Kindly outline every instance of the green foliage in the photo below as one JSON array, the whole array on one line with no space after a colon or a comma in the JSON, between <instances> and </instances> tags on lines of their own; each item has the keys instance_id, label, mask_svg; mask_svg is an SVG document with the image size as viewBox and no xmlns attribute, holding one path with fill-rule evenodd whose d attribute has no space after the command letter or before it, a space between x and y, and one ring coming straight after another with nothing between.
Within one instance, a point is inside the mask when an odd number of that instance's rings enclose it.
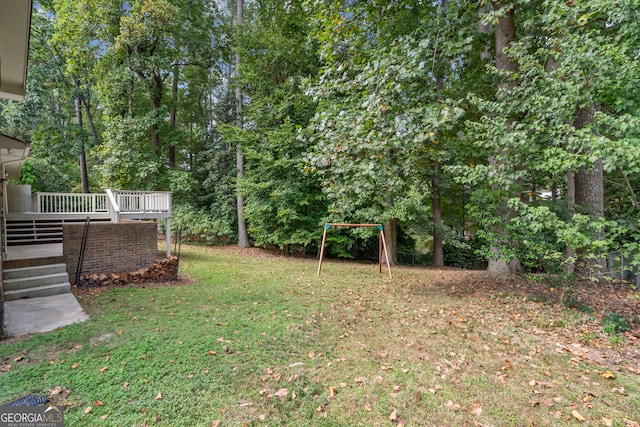
<instances>
[{"instance_id":1,"label":"green foliage","mask_svg":"<svg viewBox=\"0 0 640 427\"><path fill-rule=\"evenodd\" d=\"M249 225L249 233L257 246L274 245L281 247L292 245L307 246L319 242L322 232L321 224L326 208L326 201L316 181L299 171L300 155L304 147L297 138L294 126L286 121L281 127L265 132L260 136L250 133L261 139L245 144L246 162L251 166L238 186L246 201L245 216Z\"/></svg>"},{"instance_id":2,"label":"green foliage","mask_svg":"<svg viewBox=\"0 0 640 427\"><path fill-rule=\"evenodd\" d=\"M631 328L629 323L625 317L614 312L610 312L603 318L602 323L603 329L606 334L610 336L616 335L622 332L628 332Z\"/></svg>"},{"instance_id":3,"label":"green foliage","mask_svg":"<svg viewBox=\"0 0 640 427\"><path fill-rule=\"evenodd\" d=\"M473 250L482 258L519 259L528 272L557 272L566 264L565 251L571 249L587 264L612 252L620 253L633 269L640 265L640 205L636 192L640 185L640 67L636 66L640 29L637 1L541 2L460 2L309 0L247 2L243 26L233 24L233 3L208 0L55 0L42 3L33 16L26 102L0 101L0 127L4 133L31 143L31 156L20 182L31 183L35 191L70 191L80 182L77 157L85 147L92 188L155 189L172 190L181 222L196 235L234 240L237 217L235 195L243 194L250 237L258 246L317 246L324 221L397 222L422 250L429 234L443 232L447 246L459 243L453 237L471 231L483 244ZM604 214L568 204L567 174L588 170L601 161L606 174ZM515 40L505 52L518 68L513 74L497 69L493 50L495 26L515 4ZM329 237L334 253L345 257L369 252L371 236L352 230ZM459 247L446 249L447 262L463 266L476 262L462 239ZM237 115L233 91L238 86L244 94L244 131L230 129ZM442 194L443 226L432 226L431 197ZM246 154L245 176L237 181L235 161L238 146ZM75 99L83 99L83 127L76 125ZM553 190L553 201L539 199L540 190ZM413 241L408 239L401 250L411 254ZM235 69L234 53L242 57L240 69ZM584 112L589 120L576 120Z\"/></svg>"},{"instance_id":4,"label":"green foliage","mask_svg":"<svg viewBox=\"0 0 640 427\"><path fill-rule=\"evenodd\" d=\"M181 230L185 240L192 241L201 241L219 243L228 243L230 239L234 234L233 223L230 223L228 219L214 211L209 211L204 208L197 208L193 206L185 204L178 204L173 207L172 214L172 220L176 228Z\"/></svg>"},{"instance_id":5,"label":"green foliage","mask_svg":"<svg viewBox=\"0 0 640 427\"><path fill-rule=\"evenodd\" d=\"M71 179L57 168L56 164L52 164L45 160L29 158L25 162L22 168L20 177L15 184L23 184L30 185L32 193L41 192L71 192Z\"/></svg>"},{"instance_id":6,"label":"green foliage","mask_svg":"<svg viewBox=\"0 0 640 427\"><path fill-rule=\"evenodd\" d=\"M444 262L446 266L468 269L481 269L486 267L485 259L478 255L481 251L481 242L475 238L471 240L457 241L448 242L443 245Z\"/></svg>"}]
</instances>

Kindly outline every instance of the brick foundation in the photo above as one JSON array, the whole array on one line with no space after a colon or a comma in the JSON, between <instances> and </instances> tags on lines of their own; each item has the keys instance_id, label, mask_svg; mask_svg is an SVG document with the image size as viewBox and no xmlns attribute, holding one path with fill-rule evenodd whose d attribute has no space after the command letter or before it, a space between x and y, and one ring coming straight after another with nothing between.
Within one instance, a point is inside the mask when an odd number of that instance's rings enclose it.
<instances>
[{"instance_id":1,"label":"brick foundation","mask_svg":"<svg viewBox=\"0 0 640 427\"><path fill-rule=\"evenodd\" d=\"M158 258L157 245L157 224L153 222L129 222L120 224L108 223L91 223L89 226L82 273L106 274L137 270L149 266ZM85 224L63 224L63 254L69 275L72 281L75 277Z\"/></svg>"}]
</instances>

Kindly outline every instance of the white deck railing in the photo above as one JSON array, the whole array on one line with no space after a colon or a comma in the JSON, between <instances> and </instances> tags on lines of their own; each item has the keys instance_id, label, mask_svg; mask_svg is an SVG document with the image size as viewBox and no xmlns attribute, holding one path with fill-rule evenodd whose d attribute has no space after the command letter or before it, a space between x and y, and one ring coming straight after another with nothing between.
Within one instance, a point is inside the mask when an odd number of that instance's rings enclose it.
<instances>
[{"instance_id":1,"label":"white deck railing","mask_svg":"<svg viewBox=\"0 0 640 427\"><path fill-rule=\"evenodd\" d=\"M36 193L33 197L33 208L35 213L66 213L83 214L104 213L108 211L106 194L54 193Z\"/></svg>"},{"instance_id":2,"label":"white deck railing","mask_svg":"<svg viewBox=\"0 0 640 427\"><path fill-rule=\"evenodd\" d=\"M171 212L171 192L157 192L135 191L113 190L107 190L107 194L112 193L120 212L128 212L132 213L137 212L143 213L156 212Z\"/></svg>"},{"instance_id":3,"label":"white deck railing","mask_svg":"<svg viewBox=\"0 0 640 427\"><path fill-rule=\"evenodd\" d=\"M170 224L171 212L171 192L107 190L106 194L60 193L36 193L32 198L31 207L24 206L25 212L9 210L12 219L35 221L39 219L59 219L66 220L90 217L95 218L110 218L112 222L118 223L123 219L129 220L162 219L166 220L166 254L170 256L171 240L171 228ZM4 232L4 250L7 246L6 235ZM5 222L8 215L3 215ZM27 205L29 200L27 195Z\"/></svg>"},{"instance_id":4,"label":"white deck railing","mask_svg":"<svg viewBox=\"0 0 640 427\"><path fill-rule=\"evenodd\" d=\"M171 217L171 192L111 190L107 190L106 194L58 193L36 193L33 197L33 212L43 214L73 214L77 215L108 214L114 222L118 222L121 216L133 219L158 218Z\"/></svg>"}]
</instances>

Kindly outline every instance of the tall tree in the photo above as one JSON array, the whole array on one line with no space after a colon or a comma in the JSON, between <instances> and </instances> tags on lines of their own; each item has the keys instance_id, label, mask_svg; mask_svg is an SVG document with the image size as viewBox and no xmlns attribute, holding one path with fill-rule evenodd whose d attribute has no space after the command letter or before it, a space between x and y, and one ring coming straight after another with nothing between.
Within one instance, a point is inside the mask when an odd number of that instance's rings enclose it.
<instances>
[{"instance_id":1,"label":"tall tree","mask_svg":"<svg viewBox=\"0 0 640 427\"><path fill-rule=\"evenodd\" d=\"M238 46L236 48L235 60L236 72L236 86L235 90L236 102L236 125L238 129L244 129L243 104L243 96L241 82L241 58ZM238 222L238 246L243 247L249 247L249 241L246 223L244 216L244 198L240 191L237 191L236 201ZM239 182L244 176L244 156L240 141L236 146L236 176ZM238 34L242 31L244 8L244 0L237 0L236 21Z\"/></svg>"}]
</instances>

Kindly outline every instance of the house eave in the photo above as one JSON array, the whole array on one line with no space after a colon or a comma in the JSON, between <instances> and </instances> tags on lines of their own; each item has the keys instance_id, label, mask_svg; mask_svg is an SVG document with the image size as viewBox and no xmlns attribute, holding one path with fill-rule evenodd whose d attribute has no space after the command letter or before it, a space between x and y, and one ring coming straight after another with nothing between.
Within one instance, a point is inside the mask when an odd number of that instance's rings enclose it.
<instances>
[{"instance_id":1,"label":"house eave","mask_svg":"<svg viewBox=\"0 0 640 427\"><path fill-rule=\"evenodd\" d=\"M16 139L0 134L0 165L1 169L0 178L5 178L14 181L18 178L23 164L29 153L29 145Z\"/></svg>"},{"instance_id":2,"label":"house eave","mask_svg":"<svg viewBox=\"0 0 640 427\"><path fill-rule=\"evenodd\" d=\"M0 0L0 97L8 99L21 101L25 99L27 66L32 7L32 0Z\"/></svg>"}]
</instances>

